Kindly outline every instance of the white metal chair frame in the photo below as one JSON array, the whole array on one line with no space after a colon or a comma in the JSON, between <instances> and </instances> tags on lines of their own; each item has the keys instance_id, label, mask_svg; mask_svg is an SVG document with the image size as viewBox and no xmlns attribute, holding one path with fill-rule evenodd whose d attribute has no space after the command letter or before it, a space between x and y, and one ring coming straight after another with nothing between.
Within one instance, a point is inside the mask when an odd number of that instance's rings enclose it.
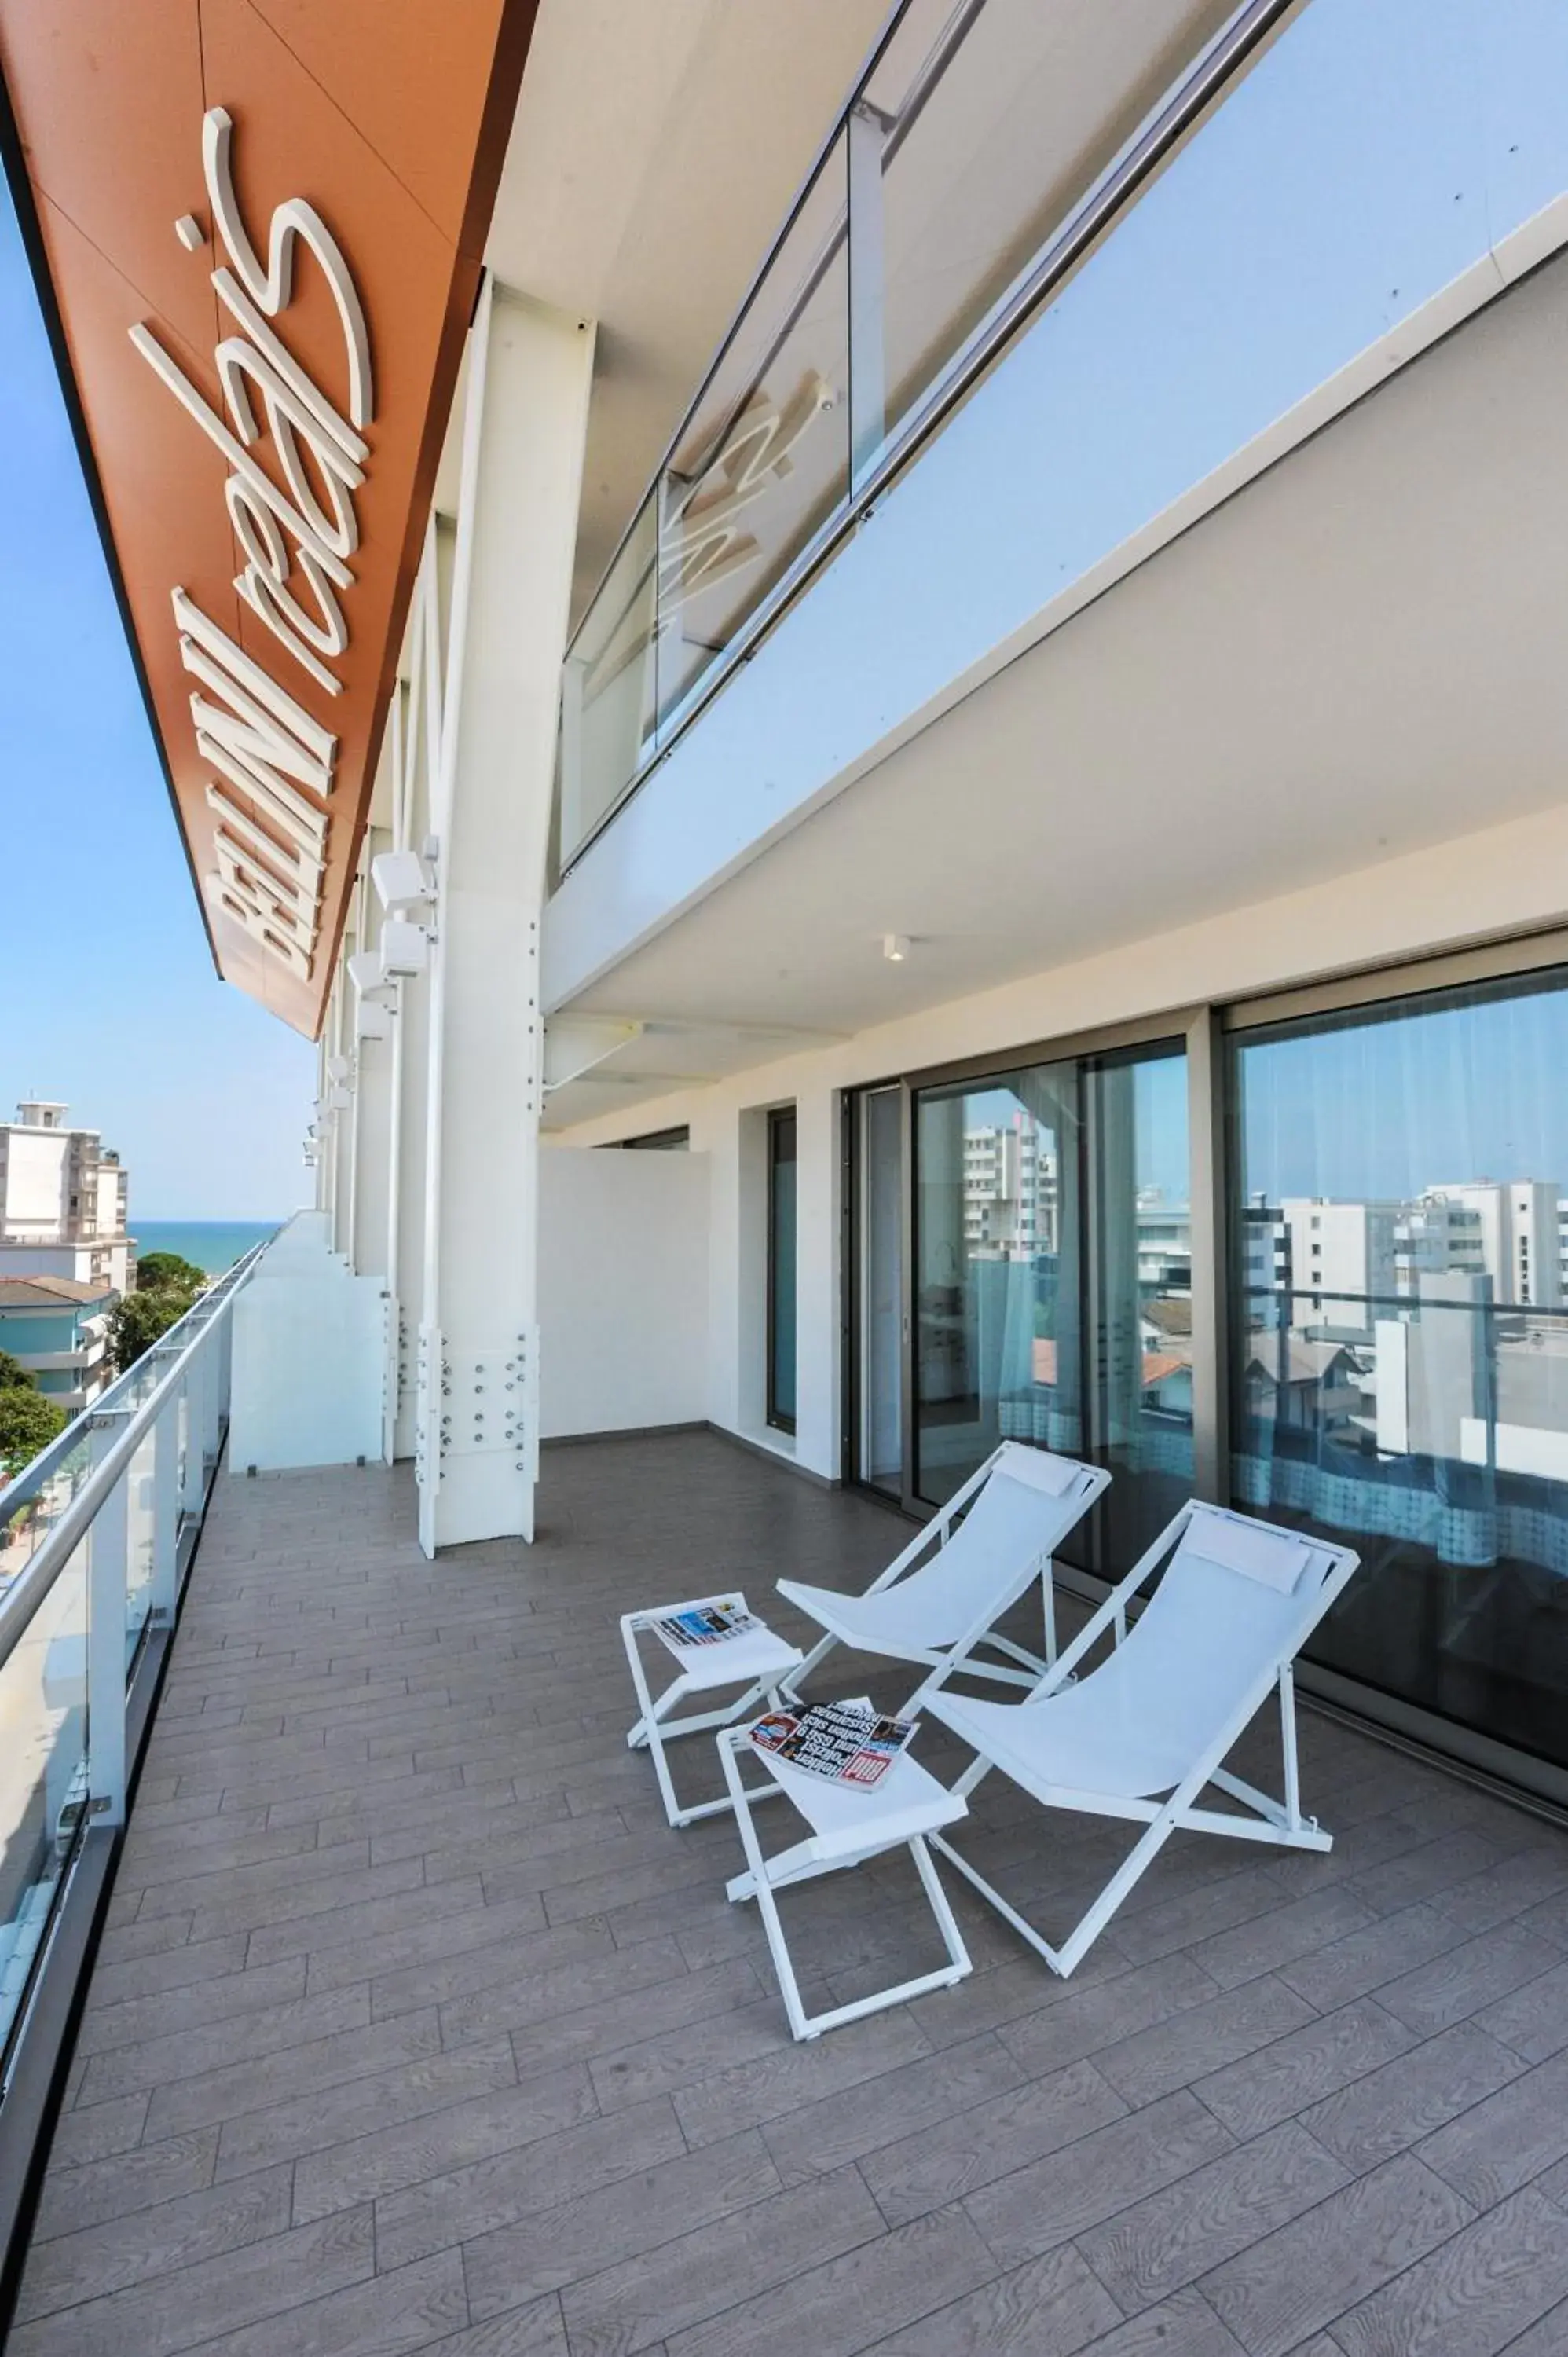
<instances>
[{"instance_id":1,"label":"white metal chair frame","mask_svg":"<svg viewBox=\"0 0 1568 2357\"><path fill-rule=\"evenodd\" d=\"M758 1674L754 1666L741 1671L736 1680L700 1674L704 1665L716 1673L723 1666L725 1644L694 1650L691 1670L682 1670L656 1699L650 1693L638 1643L639 1631L651 1629L657 1621L714 1603L720 1598L713 1594L683 1602L647 1608L621 1616L620 1627L639 1713L626 1738L628 1749L649 1749L668 1821L674 1830L732 1807L728 1796L683 1807L677 1799L664 1748L669 1741L725 1728L742 1717L754 1717L761 1705L779 1709L784 1681L803 1661L800 1650L765 1627L755 1634L768 1638L777 1656ZM744 1681L745 1689L736 1700L714 1710L672 1719L669 1715L686 1695ZM746 1646L746 1638L729 1641Z\"/></svg>"},{"instance_id":2,"label":"white metal chair frame","mask_svg":"<svg viewBox=\"0 0 1568 2357\"><path fill-rule=\"evenodd\" d=\"M950 1647L938 1649L878 1641L877 1654L918 1664L930 1673L899 1708L898 1716L912 1717L953 1670L961 1666L966 1674L1035 1691L1040 1677L1056 1662L1058 1651L1054 1552L1041 1550L1006 1589L989 1595L983 1608ZM976 1498L1007 1454L1025 1444L1003 1442L865 1590L848 1601L876 1596L929 1566L920 1559L945 1547L963 1510ZM1026 1594L1036 1577L1041 1581L1044 1659L995 1631L994 1623ZM830 1629L806 1656L786 1690L798 1700L800 1685L837 1645L870 1651L861 1639ZM1081 1465L1089 1481L1077 1501L1079 1512L1059 1536L1083 1518L1109 1485L1112 1476L1107 1469ZM802 1598L798 1583L779 1580L779 1592L817 1617L816 1608ZM981 1644L1007 1657L1004 1663L972 1658Z\"/></svg>"},{"instance_id":3,"label":"white metal chair frame","mask_svg":"<svg viewBox=\"0 0 1568 2357\"><path fill-rule=\"evenodd\" d=\"M1294 1662L1302 1646L1359 1566L1359 1555L1306 1534L1254 1523L1256 1528L1305 1543L1331 1561L1321 1580L1305 1596L1276 1663L1252 1684L1164 1800L1071 1789L1030 1779L1015 1762L996 1762L980 1754L951 1789L966 1800L995 1766L1044 1805L1143 1823L1147 1828L1059 1948L1054 1947L941 1835L932 1835L933 1845L1059 1976L1069 1975L1176 1829L1316 1852L1331 1850L1334 1836L1301 1811L1294 1706ZM1192 1500L1184 1507L1039 1680L1030 1699L1045 1698L1075 1681L1079 1665L1109 1629L1118 1647L1128 1640L1128 1606L1156 1568L1172 1557L1196 1514L1219 1512ZM1278 1801L1223 1768L1223 1762L1277 1684L1280 1701L1284 1798ZM1209 1783L1245 1806L1245 1816L1196 1806L1197 1796ZM928 1706L939 1718L946 1718L940 1695L928 1692ZM949 1721L970 1741L961 1722Z\"/></svg>"},{"instance_id":4,"label":"white metal chair frame","mask_svg":"<svg viewBox=\"0 0 1568 2357\"><path fill-rule=\"evenodd\" d=\"M827 2030L956 1983L972 1972L972 1960L927 1846L936 1825L967 1814L967 1802L947 1792L907 1757L889 1772L918 1778L921 1803L889 1813L877 1790L848 1796L851 1808L866 1812L864 1841L816 1833L768 1859L762 1856L751 1813L752 1804L790 1792L779 1781L748 1788L740 1778L739 1759L751 1751L748 1727L722 1732L717 1746L729 1798L723 1805L734 1807L747 1868L725 1886L730 1901L757 1900L792 2034L797 2040L813 2040ZM900 1846L908 1846L947 1951L947 1965L811 2017L806 2013L776 1900L778 1890L863 1863Z\"/></svg>"}]
</instances>

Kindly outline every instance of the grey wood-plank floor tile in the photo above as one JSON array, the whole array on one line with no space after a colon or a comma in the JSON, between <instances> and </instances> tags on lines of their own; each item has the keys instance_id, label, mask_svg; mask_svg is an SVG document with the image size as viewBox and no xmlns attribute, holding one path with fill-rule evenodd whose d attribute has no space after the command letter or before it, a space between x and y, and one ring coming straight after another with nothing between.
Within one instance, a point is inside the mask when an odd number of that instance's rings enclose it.
<instances>
[{"instance_id":1,"label":"grey wood-plank floor tile","mask_svg":"<svg viewBox=\"0 0 1568 2357\"><path fill-rule=\"evenodd\" d=\"M1196 2097L1183 2090L1075 2141L1069 2148L1017 2169L967 2198L967 2211L1004 2265L1015 2264L1074 2237L1231 2148L1234 2139Z\"/></svg>"},{"instance_id":2,"label":"grey wood-plank floor tile","mask_svg":"<svg viewBox=\"0 0 1568 2357\"><path fill-rule=\"evenodd\" d=\"M467 2329L468 2313L459 2252L448 2251L220 2335L190 2352L188 2357L423 2357L434 2348L450 2347L453 2334ZM552 2344L541 2340L534 2344L542 2355Z\"/></svg>"},{"instance_id":3,"label":"grey wood-plank floor tile","mask_svg":"<svg viewBox=\"0 0 1568 2357\"><path fill-rule=\"evenodd\" d=\"M1568 1965L1567 1962L1530 1981L1477 2012L1474 2018L1478 2027L1520 2054L1527 2062L1537 2063L1550 2059L1568 2045Z\"/></svg>"},{"instance_id":4,"label":"grey wood-plank floor tile","mask_svg":"<svg viewBox=\"0 0 1568 2357\"><path fill-rule=\"evenodd\" d=\"M33 2224L34 2243L41 2243L208 2186L214 2180L220 2131L213 2127L188 2135L103 2156L70 2168L59 2165L59 2142Z\"/></svg>"},{"instance_id":5,"label":"grey wood-plank floor tile","mask_svg":"<svg viewBox=\"0 0 1568 2357\"><path fill-rule=\"evenodd\" d=\"M1081 2352L1081 2357L1247 2357L1241 2346L1199 2292L1188 2288L1112 2328ZM1293 2357L1342 2357L1342 2352L1303 2346Z\"/></svg>"},{"instance_id":6,"label":"grey wood-plank floor tile","mask_svg":"<svg viewBox=\"0 0 1568 2357\"><path fill-rule=\"evenodd\" d=\"M1379 2002L1419 2034L1429 2036L1467 2017L1552 1970L1562 1959L1555 1945L1515 1923L1506 1923L1442 1954L1407 1975L1380 1986Z\"/></svg>"},{"instance_id":7,"label":"grey wood-plank floor tile","mask_svg":"<svg viewBox=\"0 0 1568 2357\"><path fill-rule=\"evenodd\" d=\"M293 2223L300 2224L365 2200L387 2195L492 2155L520 2150L598 2116L591 2082L579 2065L511 2086L503 2086L299 2158L294 2169Z\"/></svg>"},{"instance_id":8,"label":"grey wood-plank floor tile","mask_svg":"<svg viewBox=\"0 0 1568 2357\"><path fill-rule=\"evenodd\" d=\"M1121 2320L1117 2304L1070 2244L1000 2276L873 2345L872 2357L961 2357L962 2352L986 2352L989 2357L1071 2357L1092 2345L1102 2346L1102 2336Z\"/></svg>"},{"instance_id":9,"label":"grey wood-plank floor tile","mask_svg":"<svg viewBox=\"0 0 1568 2357\"><path fill-rule=\"evenodd\" d=\"M725 2219L784 2190L759 2132L752 2130L627 2177L469 2241L465 2253L470 2303L476 2318L504 2311L524 2298L552 2292L702 2228L711 2228L721 2276L726 2250Z\"/></svg>"},{"instance_id":10,"label":"grey wood-plank floor tile","mask_svg":"<svg viewBox=\"0 0 1568 2357\"><path fill-rule=\"evenodd\" d=\"M782 2344L811 2351L814 2357L856 2357L880 2340L993 2280L995 2270L990 2253L961 2210L934 2212L704 2323L672 2335L666 2343L670 2357L773 2357Z\"/></svg>"},{"instance_id":11,"label":"grey wood-plank floor tile","mask_svg":"<svg viewBox=\"0 0 1568 2357\"><path fill-rule=\"evenodd\" d=\"M1300 2115L1312 2133L1358 2173L1365 2173L1421 2140L1521 2075L1526 2066L1518 2055L1470 2022L1462 2022L1379 2067L1343 2090L1308 2105Z\"/></svg>"},{"instance_id":12,"label":"grey wood-plank floor tile","mask_svg":"<svg viewBox=\"0 0 1568 2357\"><path fill-rule=\"evenodd\" d=\"M1025 2083L1021 2067L994 2037L985 2034L846 2089L837 2090L768 2123L762 2134L786 2184L822 2174L885 2147L918 2137L951 2115L1004 2096Z\"/></svg>"},{"instance_id":13,"label":"grey wood-plank floor tile","mask_svg":"<svg viewBox=\"0 0 1568 2357\"><path fill-rule=\"evenodd\" d=\"M631 1756L617 1614L655 1594L789 1566L855 1593L897 1548L903 1524L700 1433L547 1452L538 1544L497 1542L423 1559L407 1469L220 1480L172 1655L40 2207L32 2282L59 2305L17 2323L19 2357L721 2357L779 2345L1049 2357L1236 2357L1247 2336L1213 2301L1278 2292L1313 2252L1362 2333L1423 2330L1509 2285L1523 2357L1568 2357L1541 2244L1548 2204L1568 2222L1567 2080L1568 1844L1551 1829L1309 1710L1300 1723L1304 1789L1338 1838L1326 1857L1249 1852L1184 1835L1172 1844L1069 1981L1054 1977L966 1888L954 1895L979 1969L961 1986L798 2048L789 2038L759 1924L723 1898L736 1840L722 1819L671 1835L645 1759ZM791 1893L790 1935L822 2001L885 1983L930 1928L903 1860ZM1047 1925L1095 1889L1126 1846L1120 1827L1041 1813L998 1783L971 1828L977 1852ZM1237 1752L1239 1773L1275 1780L1275 1730L1259 1725ZM1337 2310L1325 2310L1299 2357L1342 2357ZM922 1741L938 1774L964 1756L933 1727ZM1422 2221L1446 2204L1447 2236L1421 2248ZM848 1659L837 1692L868 1683Z\"/></svg>"},{"instance_id":14,"label":"grey wood-plank floor tile","mask_svg":"<svg viewBox=\"0 0 1568 2357\"><path fill-rule=\"evenodd\" d=\"M1445 2183L1407 2154L1362 2177L1205 2276L1200 2288L1253 2357L1283 2357L1308 2335L1333 2322L1349 2306L1377 2290L1470 2222L1475 2213Z\"/></svg>"},{"instance_id":15,"label":"grey wood-plank floor tile","mask_svg":"<svg viewBox=\"0 0 1568 2357\"><path fill-rule=\"evenodd\" d=\"M390 2069L270 2102L264 2080L258 2079L251 2090L256 2106L222 2121L216 2176L222 2179L286 2157L302 2159L327 2147L349 2142L376 2128L388 2128L474 2096L516 2084L518 2075L509 2042L502 2039L445 2053L439 2048Z\"/></svg>"},{"instance_id":16,"label":"grey wood-plank floor tile","mask_svg":"<svg viewBox=\"0 0 1568 2357\"><path fill-rule=\"evenodd\" d=\"M1421 2158L1478 2210L1492 2206L1568 2156L1568 2055L1562 2055L1527 2072L1424 2139L1418 2148Z\"/></svg>"},{"instance_id":17,"label":"grey wood-plank floor tile","mask_svg":"<svg viewBox=\"0 0 1568 2357\"><path fill-rule=\"evenodd\" d=\"M1100 2055L1100 2066L1116 2090L1135 2105L1155 2100L1311 2022L1314 2009L1280 1979L1267 1975L1240 1986L1123 2040Z\"/></svg>"},{"instance_id":18,"label":"grey wood-plank floor tile","mask_svg":"<svg viewBox=\"0 0 1568 2357\"><path fill-rule=\"evenodd\" d=\"M1241 2060L1192 2082L1194 2091L1238 2136L1253 2136L1378 2068L1415 2043L1414 2034L1371 1999L1359 1999L1329 2015L1316 2018Z\"/></svg>"},{"instance_id":19,"label":"grey wood-plank floor tile","mask_svg":"<svg viewBox=\"0 0 1568 2357\"><path fill-rule=\"evenodd\" d=\"M681 2158L686 2148L669 2100L661 2098L607 2120L596 2118L559 2134L543 2148L532 2144L440 2172L378 2200L376 2206L378 2262L392 2266L452 2244L464 2242L565 2200L591 2194L612 2181Z\"/></svg>"},{"instance_id":20,"label":"grey wood-plank floor tile","mask_svg":"<svg viewBox=\"0 0 1568 2357\"><path fill-rule=\"evenodd\" d=\"M523 2304L427 2344L420 2357L570 2357L559 2299L553 2296ZM654 2346L641 2352L641 2357L664 2357L664 2352Z\"/></svg>"},{"instance_id":21,"label":"grey wood-plank floor tile","mask_svg":"<svg viewBox=\"0 0 1568 2357\"><path fill-rule=\"evenodd\" d=\"M134 2209L33 2244L16 2306L22 2322L148 2277L169 2274L204 2258L282 2233L289 2225L291 2170L285 2166Z\"/></svg>"},{"instance_id":22,"label":"grey wood-plank floor tile","mask_svg":"<svg viewBox=\"0 0 1568 2357\"><path fill-rule=\"evenodd\" d=\"M863 2174L891 2226L950 2203L1122 2117L1128 2107L1092 2064L1083 2061L1043 2080L1027 2083L936 2124L913 2137L902 2135L862 2158Z\"/></svg>"},{"instance_id":23,"label":"grey wood-plank floor tile","mask_svg":"<svg viewBox=\"0 0 1568 2357\"><path fill-rule=\"evenodd\" d=\"M1134 2311L1180 2290L1346 2185L1348 2171L1296 2123L1287 2121L1079 2235L1081 2252L1125 2311Z\"/></svg>"},{"instance_id":24,"label":"grey wood-plank floor tile","mask_svg":"<svg viewBox=\"0 0 1568 2357\"><path fill-rule=\"evenodd\" d=\"M1543 2195L1528 2187L1447 2240L1381 2290L1336 2319L1332 2332L1348 2357L1494 2357L1568 2296L1568 2220Z\"/></svg>"},{"instance_id":25,"label":"grey wood-plank floor tile","mask_svg":"<svg viewBox=\"0 0 1568 2357\"><path fill-rule=\"evenodd\" d=\"M575 2283L561 2295L572 2357L621 2357L768 2293L804 2272L884 2235L886 2221L856 2169L853 2165L766 2198L733 2217L721 2232L725 2253L723 2266L712 2265L716 2237L706 2225Z\"/></svg>"},{"instance_id":26,"label":"grey wood-plank floor tile","mask_svg":"<svg viewBox=\"0 0 1568 2357\"><path fill-rule=\"evenodd\" d=\"M7 2341L7 2357L176 2357L220 2333L272 2317L371 2276L374 2271L373 2223L367 2207L123 2287L113 2294L83 2300L14 2328Z\"/></svg>"}]
</instances>

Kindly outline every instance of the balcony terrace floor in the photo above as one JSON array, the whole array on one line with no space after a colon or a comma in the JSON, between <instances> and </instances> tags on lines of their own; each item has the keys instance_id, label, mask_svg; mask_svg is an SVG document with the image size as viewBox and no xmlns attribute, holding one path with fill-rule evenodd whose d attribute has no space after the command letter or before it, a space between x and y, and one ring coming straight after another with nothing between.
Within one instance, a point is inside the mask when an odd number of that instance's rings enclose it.
<instances>
[{"instance_id":1,"label":"balcony terrace floor","mask_svg":"<svg viewBox=\"0 0 1568 2357\"><path fill-rule=\"evenodd\" d=\"M860 1587L901 1540L901 1526L869 1500L821 1490L708 1434L567 1447L546 1453L538 1544L491 1544L423 1561L405 1469L221 1480L197 1561L95 1967L10 2344L11 2357L750 2357L750 2352L1247 2357L1558 2357L1568 2349L1568 1839L1550 1826L1310 1711L1302 1717L1305 1797L1338 1837L1321 1859L1177 1836L1069 1983L1058 1982L964 1890L957 1901L977 1968L961 1987L792 2045L755 1912L725 1902L738 1842L724 1817L670 1833L645 1760L624 1748L631 1705L615 1617L628 1606L739 1582L762 1604L778 1571ZM908 1861L811 1885L786 1902L810 2005L846 1999L934 1960ZM1059 1923L1122 1840L1112 1826L1044 1820L993 1779L976 1803L975 1842ZM687 1745L683 1786L714 1770Z\"/></svg>"}]
</instances>

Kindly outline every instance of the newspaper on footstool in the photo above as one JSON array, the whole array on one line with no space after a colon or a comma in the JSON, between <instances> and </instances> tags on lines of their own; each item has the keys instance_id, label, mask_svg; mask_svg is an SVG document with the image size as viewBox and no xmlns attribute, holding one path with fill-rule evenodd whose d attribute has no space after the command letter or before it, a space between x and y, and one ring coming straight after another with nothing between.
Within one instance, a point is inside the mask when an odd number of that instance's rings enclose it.
<instances>
[{"instance_id":1,"label":"newspaper on footstool","mask_svg":"<svg viewBox=\"0 0 1568 2357\"><path fill-rule=\"evenodd\" d=\"M762 1629L765 1624L746 1609L741 1598L718 1599L657 1620L651 1625L662 1642L676 1656Z\"/></svg>"},{"instance_id":2,"label":"newspaper on footstool","mask_svg":"<svg viewBox=\"0 0 1568 2357\"><path fill-rule=\"evenodd\" d=\"M755 1721L749 1731L753 1747L828 1781L865 1789L875 1785L907 1749L919 1724L878 1715L867 1696L850 1701L812 1706L799 1712L775 1711Z\"/></svg>"}]
</instances>

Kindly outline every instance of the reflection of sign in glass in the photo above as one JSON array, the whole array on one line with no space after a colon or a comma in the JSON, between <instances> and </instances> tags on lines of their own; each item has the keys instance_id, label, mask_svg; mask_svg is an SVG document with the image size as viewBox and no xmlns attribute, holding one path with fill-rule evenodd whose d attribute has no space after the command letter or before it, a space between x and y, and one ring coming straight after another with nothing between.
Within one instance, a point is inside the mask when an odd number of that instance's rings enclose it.
<instances>
[{"instance_id":1,"label":"reflection of sign in glass","mask_svg":"<svg viewBox=\"0 0 1568 2357\"><path fill-rule=\"evenodd\" d=\"M342 252L313 206L294 197L273 211L264 266L246 230L232 185L231 116L220 107L209 110L202 125L203 170L216 234L229 259L211 272L211 285L236 328L213 351L227 414L215 412L145 323L131 328L131 341L226 459L225 507L246 562L234 588L289 657L329 694L342 686L329 666L349 645L339 593L354 586L349 561L360 544L354 498L370 452L360 432L373 416L372 376L364 312ZM338 740L177 587L173 598L183 665L210 694L190 697L199 750L226 782L209 781L206 799L218 818L207 898L301 979L309 977L318 931L332 777ZM345 339L347 416L306 371L269 324L290 307L296 244L308 247L336 303ZM283 481L280 485L252 453L265 437ZM183 244L198 243L200 232L187 219L176 227Z\"/></svg>"},{"instance_id":2,"label":"reflection of sign in glass","mask_svg":"<svg viewBox=\"0 0 1568 2357\"><path fill-rule=\"evenodd\" d=\"M790 453L818 414L832 406L833 394L826 381L814 371L807 372L787 404L780 410L759 388L742 413L719 452L668 514L660 536L660 603L704 589L753 561L760 552L757 538L737 527L736 517L791 471Z\"/></svg>"}]
</instances>

